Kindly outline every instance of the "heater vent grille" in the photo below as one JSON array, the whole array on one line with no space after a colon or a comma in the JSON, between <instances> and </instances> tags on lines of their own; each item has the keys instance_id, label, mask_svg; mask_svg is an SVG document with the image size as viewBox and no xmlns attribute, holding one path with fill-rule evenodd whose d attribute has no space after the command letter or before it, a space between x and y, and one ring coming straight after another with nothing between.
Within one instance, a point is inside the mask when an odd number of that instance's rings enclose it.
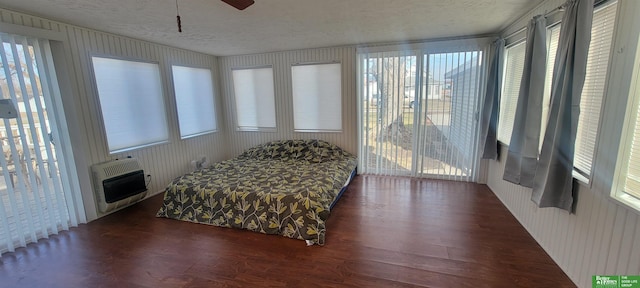
<instances>
[{"instance_id":1,"label":"heater vent grille","mask_svg":"<svg viewBox=\"0 0 640 288\"><path fill-rule=\"evenodd\" d=\"M145 174L140 164L136 158L126 158L126 159L111 161L94 165L92 167L94 179L94 188L96 195L99 211L105 213L137 202L146 196Z\"/></svg>"},{"instance_id":2,"label":"heater vent grille","mask_svg":"<svg viewBox=\"0 0 640 288\"><path fill-rule=\"evenodd\" d=\"M118 176L142 169L139 163L136 159L132 158L127 158L129 159L113 161L108 163L103 166L104 172L105 177L109 178Z\"/></svg>"}]
</instances>

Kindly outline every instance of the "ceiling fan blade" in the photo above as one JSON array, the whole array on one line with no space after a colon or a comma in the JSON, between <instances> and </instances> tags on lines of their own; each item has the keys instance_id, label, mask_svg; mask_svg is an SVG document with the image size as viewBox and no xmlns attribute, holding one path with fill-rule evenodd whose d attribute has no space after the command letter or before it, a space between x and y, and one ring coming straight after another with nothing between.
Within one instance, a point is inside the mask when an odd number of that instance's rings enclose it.
<instances>
[{"instance_id":1,"label":"ceiling fan blade","mask_svg":"<svg viewBox=\"0 0 640 288\"><path fill-rule=\"evenodd\" d=\"M243 10L255 3L254 0L220 0L234 7L239 10Z\"/></svg>"}]
</instances>

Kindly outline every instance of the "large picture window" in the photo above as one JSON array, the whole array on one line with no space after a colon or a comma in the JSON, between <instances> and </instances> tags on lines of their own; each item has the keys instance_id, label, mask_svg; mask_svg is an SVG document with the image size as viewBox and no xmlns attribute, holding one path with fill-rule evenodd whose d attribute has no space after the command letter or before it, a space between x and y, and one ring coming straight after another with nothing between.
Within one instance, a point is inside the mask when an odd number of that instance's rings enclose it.
<instances>
[{"instance_id":1,"label":"large picture window","mask_svg":"<svg viewBox=\"0 0 640 288\"><path fill-rule=\"evenodd\" d=\"M174 92L176 103L181 137L185 138L212 132L216 131L217 127L214 100L214 90L212 78L212 74L210 69L186 67L173 65L172 70L174 88Z\"/></svg>"},{"instance_id":2,"label":"large picture window","mask_svg":"<svg viewBox=\"0 0 640 288\"><path fill-rule=\"evenodd\" d=\"M103 121L110 153L115 153L136 148L168 141L168 131L162 90L162 86L158 64L151 63L93 56L92 61Z\"/></svg>"}]
</instances>

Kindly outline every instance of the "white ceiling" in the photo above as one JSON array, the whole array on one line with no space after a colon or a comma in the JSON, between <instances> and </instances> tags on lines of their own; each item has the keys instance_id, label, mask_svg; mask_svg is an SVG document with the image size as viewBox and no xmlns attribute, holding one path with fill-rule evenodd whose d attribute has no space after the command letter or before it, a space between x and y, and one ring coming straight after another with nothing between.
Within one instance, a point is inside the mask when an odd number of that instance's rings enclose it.
<instances>
[{"instance_id":1,"label":"white ceiling","mask_svg":"<svg viewBox=\"0 0 640 288\"><path fill-rule=\"evenodd\" d=\"M177 32L175 0L0 0L1 7L76 25L210 54L223 56L353 44L403 41L486 34L495 33L543 0L307 0L255 0L255 4L243 11L239 11L219 0L178 0L183 30L182 34Z\"/></svg>"}]
</instances>

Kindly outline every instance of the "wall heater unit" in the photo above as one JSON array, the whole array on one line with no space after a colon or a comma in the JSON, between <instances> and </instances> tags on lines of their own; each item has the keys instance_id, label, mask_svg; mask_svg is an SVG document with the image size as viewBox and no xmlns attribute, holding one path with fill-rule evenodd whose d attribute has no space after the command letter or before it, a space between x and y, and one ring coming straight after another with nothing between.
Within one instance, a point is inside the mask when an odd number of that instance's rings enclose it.
<instances>
[{"instance_id":1,"label":"wall heater unit","mask_svg":"<svg viewBox=\"0 0 640 288\"><path fill-rule=\"evenodd\" d=\"M94 178L95 192L97 197L99 210L103 213L115 210L115 209L127 206L137 202L144 198L147 190L145 182L145 176L144 172L136 158L126 158L126 159L111 161L93 165L92 168Z\"/></svg>"}]
</instances>

